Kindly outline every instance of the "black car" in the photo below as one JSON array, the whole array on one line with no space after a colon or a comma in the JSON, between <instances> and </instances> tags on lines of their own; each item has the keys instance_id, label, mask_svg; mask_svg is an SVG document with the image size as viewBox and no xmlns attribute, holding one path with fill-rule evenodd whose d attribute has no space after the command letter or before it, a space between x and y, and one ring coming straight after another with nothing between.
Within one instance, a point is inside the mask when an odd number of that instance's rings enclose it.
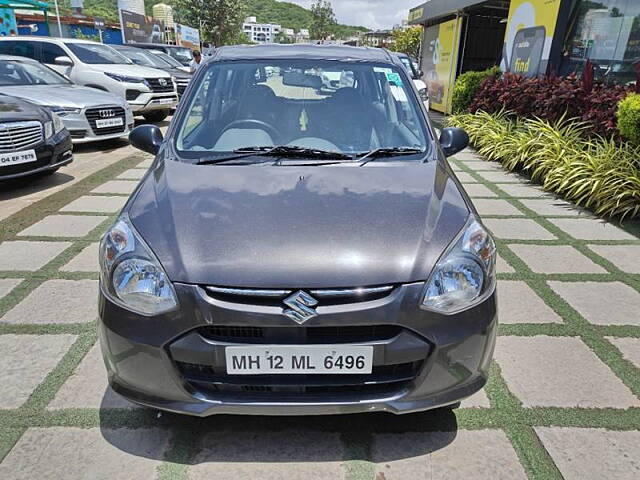
<instances>
[{"instance_id":1,"label":"black car","mask_svg":"<svg viewBox=\"0 0 640 480\"><path fill-rule=\"evenodd\" d=\"M178 61L184 66L188 66L193 59L192 51L189 48L180 46L156 43L136 43L135 46L139 48L153 50L158 50L166 53Z\"/></svg>"},{"instance_id":2,"label":"black car","mask_svg":"<svg viewBox=\"0 0 640 480\"><path fill-rule=\"evenodd\" d=\"M302 45L220 47L211 59L201 65L164 138L157 126L141 125L129 135L132 145L156 155L155 161L100 244L99 336L112 388L133 401L161 409L201 416L219 413L290 415L385 411L403 413L451 406L482 388L487 380L497 331L496 246L446 159L467 146L469 138L461 129L445 128L437 140L426 111L402 62L383 49ZM334 92L321 91L322 75L333 78L343 74L344 80Z\"/></svg>"},{"instance_id":3,"label":"black car","mask_svg":"<svg viewBox=\"0 0 640 480\"><path fill-rule=\"evenodd\" d=\"M184 93L193 75L183 71L168 63L163 59L149 50L139 48L129 45L112 45L116 50L137 65L154 68L165 71L171 75L173 80L176 85L179 97Z\"/></svg>"},{"instance_id":4,"label":"black car","mask_svg":"<svg viewBox=\"0 0 640 480\"><path fill-rule=\"evenodd\" d=\"M44 108L17 98L0 94L0 181L8 180L34 174L50 174L56 171L61 167L73 161L71 137L61 120L56 114Z\"/></svg>"}]
</instances>

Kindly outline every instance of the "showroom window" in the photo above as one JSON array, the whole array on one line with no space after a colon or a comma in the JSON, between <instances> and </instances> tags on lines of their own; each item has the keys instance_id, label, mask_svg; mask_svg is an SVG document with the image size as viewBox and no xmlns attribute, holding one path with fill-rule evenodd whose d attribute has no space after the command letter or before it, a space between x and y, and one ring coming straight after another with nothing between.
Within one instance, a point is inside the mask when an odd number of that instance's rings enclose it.
<instances>
[{"instance_id":1,"label":"showroom window","mask_svg":"<svg viewBox=\"0 0 640 480\"><path fill-rule=\"evenodd\" d=\"M587 60L591 60L595 67L596 78L609 82L627 84L636 80L634 64L640 61L640 2L636 0L578 0L574 8L569 25L569 33L563 53L561 73L581 72Z\"/></svg>"}]
</instances>

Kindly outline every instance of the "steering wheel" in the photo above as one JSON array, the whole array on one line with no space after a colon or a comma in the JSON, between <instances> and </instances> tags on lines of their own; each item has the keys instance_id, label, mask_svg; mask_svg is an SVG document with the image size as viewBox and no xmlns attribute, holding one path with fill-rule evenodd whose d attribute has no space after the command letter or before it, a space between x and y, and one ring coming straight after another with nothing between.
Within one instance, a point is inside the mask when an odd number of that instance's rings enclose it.
<instances>
[{"instance_id":1,"label":"steering wheel","mask_svg":"<svg viewBox=\"0 0 640 480\"><path fill-rule=\"evenodd\" d=\"M264 131L269 134L274 141L275 144L277 144L277 139L281 136L276 128L269 124L263 121L254 119L242 119L234 121L225 127L222 133L223 134L227 131L236 128L240 129L245 128L255 128L260 129Z\"/></svg>"}]
</instances>

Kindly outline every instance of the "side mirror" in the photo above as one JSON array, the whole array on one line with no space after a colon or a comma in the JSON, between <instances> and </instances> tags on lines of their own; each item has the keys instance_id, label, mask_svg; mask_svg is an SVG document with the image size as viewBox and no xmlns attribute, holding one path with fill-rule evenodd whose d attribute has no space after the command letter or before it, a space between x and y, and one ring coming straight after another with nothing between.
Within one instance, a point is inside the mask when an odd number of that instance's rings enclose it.
<instances>
[{"instance_id":1,"label":"side mirror","mask_svg":"<svg viewBox=\"0 0 640 480\"><path fill-rule=\"evenodd\" d=\"M156 125L142 125L137 127L130 133L129 138L131 145L140 150L155 155L157 154L164 139L161 131Z\"/></svg>"},{"instance_id":2,"label":"side mirror","mask_svg":"<svg viewBox=\"0 0 640 480\"><path fill-rule=\"evenodd\" d=\"M424 76L424 72L422 70L418 70L416 73L416 75L415 79L418 80L423 78Z\"/></svg>"},{"instance_id":3,"label":"side mirror","mask_svg":"<svg viewBox=\"0 0 640 480\"><path fill-rule=\"evenodd\" d=\"M70 57L66 56L60 56L55 58L54 62L56 65L63 66L72 66L75 64L74 63Z\"/></svg>"},{"instance_id":4,"label":"side mirror","mask_svg":"<svg viewBox=\"0 0 640 480\"><path fill-rule=\"evenodd\" d=\"M470 140L468 134L463 129L450 127L442 130L439 141L441 147L446 157L449 157L465 149L469 144Z\"/></svg>"}]
</instances>

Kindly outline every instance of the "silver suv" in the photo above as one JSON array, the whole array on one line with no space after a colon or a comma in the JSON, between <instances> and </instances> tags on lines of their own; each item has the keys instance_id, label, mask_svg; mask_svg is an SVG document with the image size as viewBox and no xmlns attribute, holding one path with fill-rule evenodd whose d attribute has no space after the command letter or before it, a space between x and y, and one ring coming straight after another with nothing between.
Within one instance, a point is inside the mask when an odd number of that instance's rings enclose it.
<instances>
[{"instance_id":1,"label":"silver suv","mask_svg":"<svg viewBox=\"0 0 640 480\"><path fill-rule=\"evenodd\" d=\"M109 46L95 42L74 39L24 36L20 37L0 38L0 54L28 57L43 63L69 78L76 84L95 88L113 93L126 100L134 113L142 115L149 121L160 121L167 117L178 101L176 87L169 74L160 70L136 65Z\"/></svg>"}]
</instances>

